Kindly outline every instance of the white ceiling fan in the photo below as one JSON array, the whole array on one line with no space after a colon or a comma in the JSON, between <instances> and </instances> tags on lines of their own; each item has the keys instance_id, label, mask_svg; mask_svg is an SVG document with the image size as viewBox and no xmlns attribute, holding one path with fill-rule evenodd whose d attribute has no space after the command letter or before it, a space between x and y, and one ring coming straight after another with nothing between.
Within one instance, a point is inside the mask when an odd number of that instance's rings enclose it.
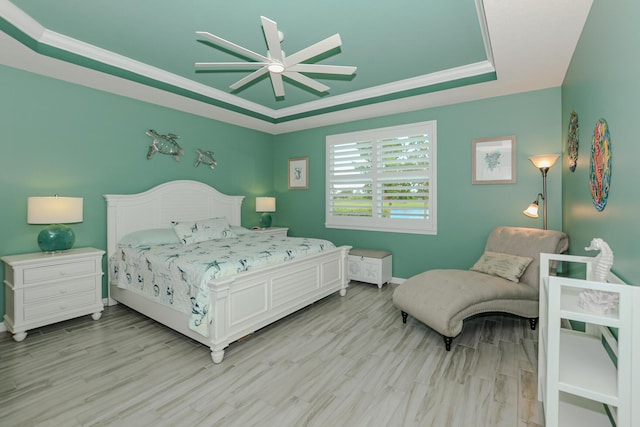
<instances>
[{"instance_id":1,"label":"white ceiling fan","mask_svg":"<svg viewBox=\"0 0 640 427\"><path fill-rule=\"evenodd\" d=\"M336 74L341 75L352 75L358 67L314 64L307 64L303 62L340 46L341 42L340 34L336 34L286 57L281 47L282 33L278 31L277 23L261 15L262 24L268 48L267 56L261 55L207 32L201 31L195 32L199 35L218 45L236 52L248 58L255 60L255 62L198 62L194 64L197 69L246 69L259 68L229 87L233 90L239 89L268 72L271 80L275 96L280 97L284 96L283 76L320 92L326 92L329 87L300 73Z\"/></svg>"}]
</instances>

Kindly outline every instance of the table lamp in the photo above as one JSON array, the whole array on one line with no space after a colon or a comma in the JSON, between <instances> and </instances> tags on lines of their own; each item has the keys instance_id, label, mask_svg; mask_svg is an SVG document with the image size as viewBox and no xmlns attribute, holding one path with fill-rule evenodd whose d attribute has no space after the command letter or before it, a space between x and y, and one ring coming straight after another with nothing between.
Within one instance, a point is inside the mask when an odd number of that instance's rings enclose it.
<instances>
[{"instance_id":1,"label":"table lamp","mask_svg":"<svg viewBox=\"0 0 640 427\"><path fill-rule=\"evenodd\" d=\"M263 212L259 220L259 224L261 228L269 228L272 222L272 218L270 212L276 212L276 201L275 197L256 197L256 212Z\"/></svg>"},{"instance_id":2,"label":"table lamp","mask_svg":"<svg viewBox=\"0 0 640 427\"><path fill-rule=\"evenodd\" d=\"M28 197L28 224L49 224L38 235L37 242L42 251L53 253L70 249L73 245L75 241L75 235L71 228L65 224L74 223L79 223L83 221L83 198L77 197L61 197L56 195L49 197Z\"/></svg>"}]
</instances>

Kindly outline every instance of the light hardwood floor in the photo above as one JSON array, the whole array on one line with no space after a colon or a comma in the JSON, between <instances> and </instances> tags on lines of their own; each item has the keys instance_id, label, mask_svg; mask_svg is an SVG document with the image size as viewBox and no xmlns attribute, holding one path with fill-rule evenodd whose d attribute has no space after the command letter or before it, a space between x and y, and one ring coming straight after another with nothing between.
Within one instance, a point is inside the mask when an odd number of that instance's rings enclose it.
<instances>
[{"instance_id":1,"label":"light hardwood floor","mask_svg":"<svg viewBox=\"0 0 640 427\"><path fill-rule=\"evenodd\" d=\"M16 343L8 333L0 333L0 426L7 426L309 426L399 426L470 427L479 426L532 427L544 424L536 397L537 332L529 330L527 320L496 315L467 321L462 335L453 341L452 352L446 352L440 336L411 317L405 326L391 300L394 285L385 285L381 291L374 285L352 282L345 298L335 294L272 325L227 348L224 361L217 366L211 362L209 349L122 306L107 307L101 319L95 322L88 316L30 331L25 341Z\"/></svg>"}]
</instances>

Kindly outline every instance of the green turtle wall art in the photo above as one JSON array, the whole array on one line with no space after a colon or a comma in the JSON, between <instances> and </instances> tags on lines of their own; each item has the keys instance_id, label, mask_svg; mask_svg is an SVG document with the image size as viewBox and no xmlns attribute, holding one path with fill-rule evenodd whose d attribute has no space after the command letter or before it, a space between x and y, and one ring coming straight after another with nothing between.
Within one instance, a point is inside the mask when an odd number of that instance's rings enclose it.
<instances>
[{"instance_id":1,"label":"green turtle wall art","mask_svg":"<svg viewBox=\"0 0 640 427\"><path fill-rule=\"evenodd\" d=\"M213 156L214 156L214 152L210 151L205 151L198 149L196 149L197 154L198 152L198 157L196 163L195 162L195 167L197 167L202 163L209 166L212 170L216 167L217 163Z\"/></svg>"},{"instance_id":2,"label":"green turtle wall art","mask_svg":"<svg viewBox=\"0 0 640 427\"><path fill-rule=\"evenodd\" d=\"M177 162L180 160L180 156L184 154L184 151L180 145L176 141L180 136L171 133L163 134L159 134L151 129L145 133L153 139L153 142L149 147L147 155L147 159L151 160L156 152L173 156Z\"/></svg>"}]
</instances>

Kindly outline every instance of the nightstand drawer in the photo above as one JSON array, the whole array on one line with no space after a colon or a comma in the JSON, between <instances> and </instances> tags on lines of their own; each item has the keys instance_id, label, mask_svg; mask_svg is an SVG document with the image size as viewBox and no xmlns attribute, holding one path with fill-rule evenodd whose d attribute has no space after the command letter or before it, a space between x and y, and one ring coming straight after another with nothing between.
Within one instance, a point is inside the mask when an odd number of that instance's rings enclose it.
<instances>
[{"instance_id":1,"label":"nightstand drawer","mask_svg":"<svg viewBox=\"0 0 640 427\"><path fill-rule=\"evenodd\" d=\"M94 273L96 272L96 263L92 260L88 260L78 262L57 264L32 268L25 268L23 272L23 282L26 284L49 280L60 279L66 277Z\"/></svg>"},{"instance_id":2,"label":"nightstand drawer","mask_svg":"<svg viewBox=\"0 0 640 427\"><path fill-rule=\"evenodd\" d=\"M73 297L74 294L85 292L95 292L96 284L95 278L92 277L80 278L54 284L35 287L24 288L24 303L37 303L41 301L59 297Z\"/></svg>"},{"instance_id":3,"label":"nightstand drawer","mask_svg":"<svg viewBox=\"0 0 640 427\"><path fill-rule=\"evenodd\" d=\"M81 309L96 304L96 296L94 291L87 292L70 295L64 298L61 298L46 300L40 303L30 304L24 306L24 320L27 321L59 314L76 309Z\"/></svg>"}]
</instances>

